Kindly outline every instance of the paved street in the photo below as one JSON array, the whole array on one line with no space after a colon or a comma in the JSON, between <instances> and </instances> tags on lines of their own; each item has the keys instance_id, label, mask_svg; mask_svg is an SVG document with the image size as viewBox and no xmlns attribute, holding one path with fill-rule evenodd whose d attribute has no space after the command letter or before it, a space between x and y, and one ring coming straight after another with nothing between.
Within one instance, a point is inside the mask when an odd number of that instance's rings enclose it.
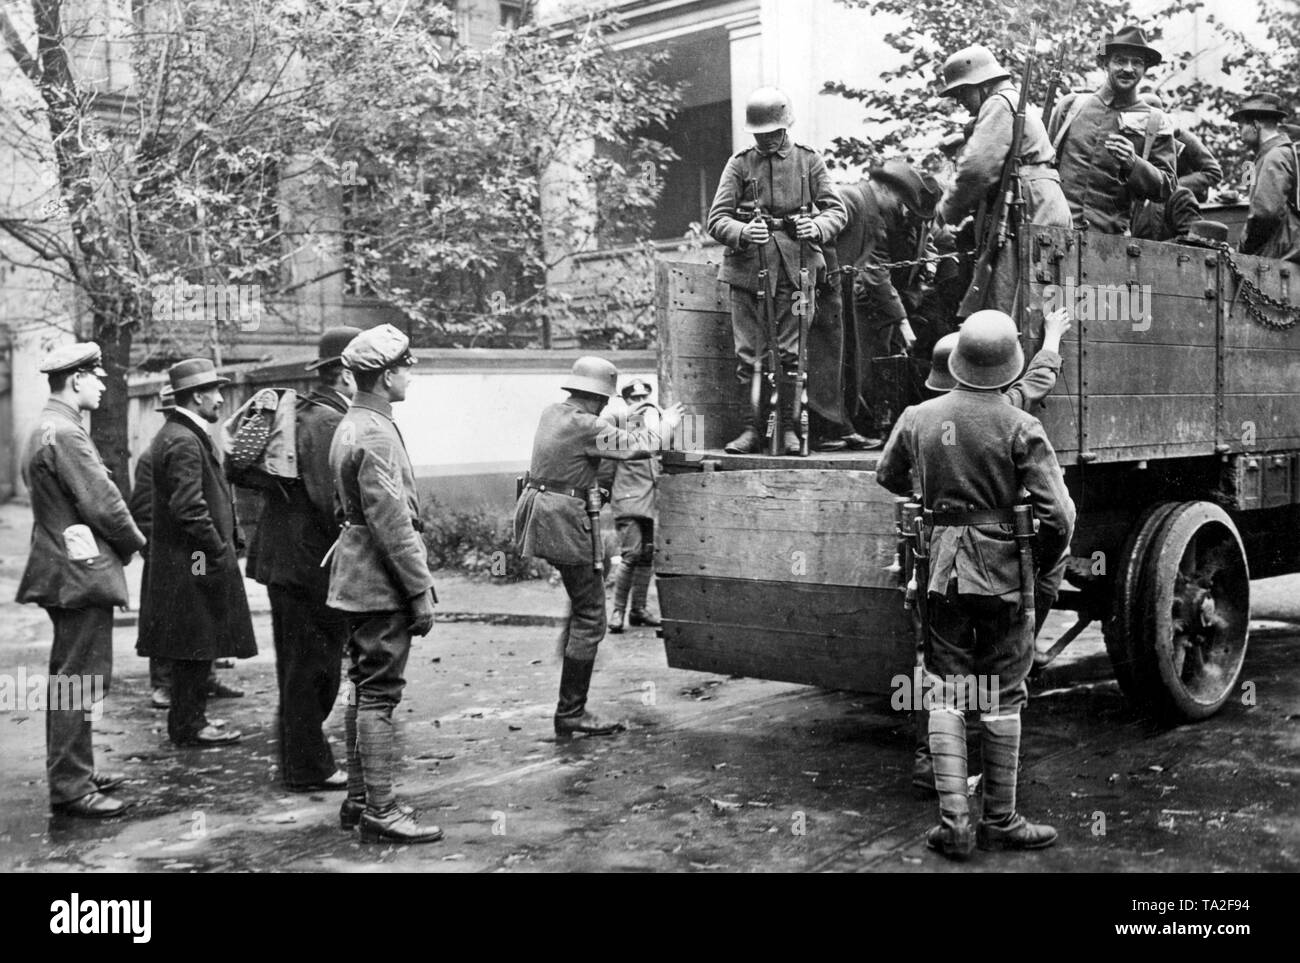
<instances>
[{"instance_id":1,"label":"paved street","mask_svg":"<svg viewBox=\"0 0 1300 963\"><path fill-rule=\"evenodd\" d=\"M1232 703L1210 722L1163 731L1129 714L1110 674L1098 631L1091 629L1040 680L1026 718L1021 807L1062 831L1058 846L1037 855L981 854L961 869L924 850L933 804L915 800L908 784L910 749L907 722L881 698L667 669L661 642L645 629L606 639L592 689L596 709L626 716L632 727L623 737L557 744L549 729L559 671L551 651L563 593L542 583L508 586L443 577L439 583L443 621L413 651L403 706L399 794L446 830L445 842L423 847L368 846L336 826L340 794L298 795L280 790L276 763L274 670L264 594L252 592L261 654L222 674L248 690L246 698L211 703L209 712L246 733L243 743L225 750L177 750L166 741L165 713L149 708L146 663L134 655L134 624L117 626L113 688L95 735L99 765L128 775L132 815L107 824L49 820L44 773L44 734L39 713L0 712L0 871L103 870L225 871L414 869L447 872L544 870L729 871L803 870L948 872L993 870L1296 871L1300 865L1300 625L1300 584L1300 577L1257 583L1253 634L1244 679L1255 683L1255 706ZM29 515L22 505L0 507L0 672L44 673L50 626L41 609L10 603L23 562ZM335 712L328 731L341 744L341 711ZM1067 624L1063 616L1049 624L1048 638Z\"/></svg>"}]
</instances>

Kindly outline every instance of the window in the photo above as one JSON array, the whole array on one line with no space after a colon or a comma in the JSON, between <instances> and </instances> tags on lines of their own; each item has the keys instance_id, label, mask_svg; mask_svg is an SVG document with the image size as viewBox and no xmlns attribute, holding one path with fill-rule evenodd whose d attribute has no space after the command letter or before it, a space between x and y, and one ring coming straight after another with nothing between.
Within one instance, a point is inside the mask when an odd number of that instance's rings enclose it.
<instances>
[{"instance_id":1,"label":"window","mask_svg":"<svg viewBox=\"0 0 1300 963\"><path fill-rule=\"evenodd\" d=\"M502 0L499 4L499 22L501 27L510 30L518 29L524 23L524 3L520 0Z\"/></svg>"}]
</instances>

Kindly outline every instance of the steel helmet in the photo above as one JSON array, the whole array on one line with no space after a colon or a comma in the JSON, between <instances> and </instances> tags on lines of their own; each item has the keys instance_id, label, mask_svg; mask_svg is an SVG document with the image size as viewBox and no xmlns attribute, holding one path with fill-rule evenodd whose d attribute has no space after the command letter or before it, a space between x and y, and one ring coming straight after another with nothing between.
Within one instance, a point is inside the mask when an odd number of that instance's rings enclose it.
<instances>
[{"instance_id":1,"label":"steel helmet","mask_svg":"<svg viewBox=\"0 0 1300 963\"><path fill-rule=\"evenodd\" d=\"M943 337L936 342L932 350L931 365L930 371L925 382L925 387L935 391L945 392L954 389L957 384L949 369L949 360L959 338L959 334L955 332Z\"/></svg>"},{"instance_id":2,"label":"steel helmet","mask_svg":"<svg viewBox=\"0 0 1300 963\"><path fill-rule=\"evenodd\" d=\"M791 101L787 94L779 88L770 86L757 89L749 97L746 107L745 131L751 134L771 132L791 127L794 121Z\"/></svg>"},{"instance_id":3,"label":"steel helmet","mask_svg":"<svg viewBox=\"0 0 1300 963\"><path fill-rule=\"evenodd\" d=\"M616 367L605 359L592 356L586 356L578 359L574 364L568 377L561 387L565 390L584 392L608 397L615 394L618 375Z\"/></svg>"},{"instance_id":4,"label":"steel helmet","mask_svg":"<svg viewBox=\"0 0 1300 963\"><path fill-rule=\"evenodd\" d=\"M1025 361L1016 324L1008 314L996 310L981 310L969 316L962 324L956 345L949 359L949 368L953 377L960 383L974 388L993 389L1003 388L1015 381L1023 369Z\"/></svg>"},{"instance_id":5,"label":"steel helmet","mask_svg":"<svg viewBox=\"0 0 1300 963\"><path fill-rule=\"evenodd\" d=\"M1009 78L1011 74L1001 66L992 52L985 46L977 44L962 49L951 55L945 62L942 69L944 86L940 93L944 96L953 96L958 88L969 85L977 85L991 80Z\"/></svg>"}]
</instances>

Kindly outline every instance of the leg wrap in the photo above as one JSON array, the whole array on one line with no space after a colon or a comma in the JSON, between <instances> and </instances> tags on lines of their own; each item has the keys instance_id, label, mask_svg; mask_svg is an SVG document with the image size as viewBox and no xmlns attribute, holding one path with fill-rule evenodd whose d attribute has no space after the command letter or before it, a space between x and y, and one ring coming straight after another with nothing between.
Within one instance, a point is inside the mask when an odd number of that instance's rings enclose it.
<instances>
[{"instance_id":1,"label":"leg wrap","mask_svg":"<svg viewBox=\"0 0 1300 963\"><path fill-rule=\"evenodd\" d=\"M1019 713L1012 715L983 717L981 721L983 730L981 750L984 776L984 819L993 823L1008 820L1015 814L1019 748L1021 736L1021 722Z\"/></svg>"},{"instance_id":2,"label":"leg wrap","mask_svg":"<svg viewBox=\"0 0 1300 963\"><path fill-rule=\"evenodd\" d=\"M929 713L928 735L933 764L936 790L938 794L941 813L958 815L967 814L969 810L967 790L967 760L964 716L960 712L937 709Z\"/></svg>"}]
</instances>

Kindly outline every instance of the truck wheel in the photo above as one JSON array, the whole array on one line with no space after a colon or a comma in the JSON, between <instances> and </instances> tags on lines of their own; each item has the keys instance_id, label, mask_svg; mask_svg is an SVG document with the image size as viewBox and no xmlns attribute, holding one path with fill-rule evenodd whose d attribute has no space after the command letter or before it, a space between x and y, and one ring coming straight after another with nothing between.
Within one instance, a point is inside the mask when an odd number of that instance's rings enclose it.
<instances>
[{"instance_id":1,"label":"truck wheel","mask_svg":"<svg viewBox=\"0 0 1300 963\"><path fill-rule=\"evenodd\" d=\"M1142 634L1142 610L1139 603L1141 578L1146 566L1150 545L1162 525L1179 503L1165 502L1151 506L1144 511L1130 531L1124 543L1113 579L1111 612L1103 627L1103 635L1108 655L1121 690L1134 703L1143 704L1146 692L1139 683L1137 654Z\"/></svg>"},{"instance_id":2,"label":"truck wheel","mask_svg":"<svg viewBox=\"0 0 1300 963\"><path fill-rule=\"evenodd\" d=\"M1207 501L1181 503L1168 513L1146 549L1138 601L1142 629L1136 646L1138 687L1160 715L1180 722L1205 719L1219 710L1234 692L1244 661L1249 631L1249 573L1243 544L1234 522L1223 509Z\"/></svg>"}]
</instances>

